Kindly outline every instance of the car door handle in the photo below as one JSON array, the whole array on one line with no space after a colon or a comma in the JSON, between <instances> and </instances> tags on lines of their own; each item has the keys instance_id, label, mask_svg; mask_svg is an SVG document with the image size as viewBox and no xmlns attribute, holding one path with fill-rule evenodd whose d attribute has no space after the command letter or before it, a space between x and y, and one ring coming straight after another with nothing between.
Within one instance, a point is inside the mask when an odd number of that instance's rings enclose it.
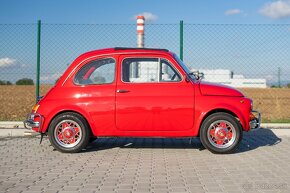
<instances>
[{"instance_id":1,"label":"car door handle","mask_svg":"<svg viewBox=\"0 0 290 193\"><path fill-rule=\"evenodd\" d=\"M125 93L129 92L129 90L117 90L117 93Z\"/></svg>"}]
</instances>

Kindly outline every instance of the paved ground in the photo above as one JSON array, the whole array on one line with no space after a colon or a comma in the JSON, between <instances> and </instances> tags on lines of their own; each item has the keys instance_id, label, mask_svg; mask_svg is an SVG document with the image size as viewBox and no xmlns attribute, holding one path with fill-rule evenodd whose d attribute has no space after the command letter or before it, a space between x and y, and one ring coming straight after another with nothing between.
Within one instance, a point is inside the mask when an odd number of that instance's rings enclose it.
<instances>
[{"instance_id":1,"label":"paved ground","mask_svg":"<svg viewBox=\"0 0 290 193\"><path fill-rule=\"evenodd\" d=\"M142 139L130 138L119 139L113 138L96 140L89 148L78 154L64 154L53 150L49 143L48 139L44 139L43 143L39 146L39 137L13 138L0 138L0 192L45 192L49 193L58 192L152 192L160 193L165 192L264 192L290 192L290 136L277 136L270 130L260 130L245 134L244 138L239 149L235 154L225 155L215 155L203 149L198 139L194 139L191 145L188 139Z\"/></svg>"},{"instance_id":2,"label":"paved ground","mask_svg":"<svg viewBox=\"0 0 290 193\"><path fill-rule=\"evenodd\" d=\"M24 136L33 135L36 133L32 131L24 128L23 122L19 121L0 121L0 137L17 137ZM281 134L290 136L290 123L263 123L262 122L261 127L273 130L271 131L278 135L282 135Z\"/></svg>"}]
</instances>

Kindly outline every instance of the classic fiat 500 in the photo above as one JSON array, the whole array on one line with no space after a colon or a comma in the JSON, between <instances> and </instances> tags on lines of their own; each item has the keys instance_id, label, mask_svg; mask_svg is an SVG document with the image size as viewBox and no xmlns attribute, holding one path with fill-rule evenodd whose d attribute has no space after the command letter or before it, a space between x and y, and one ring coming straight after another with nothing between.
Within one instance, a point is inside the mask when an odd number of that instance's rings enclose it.
<instances>
[{"instance_id":1,"label":"classic fiat 500","mask_svg":"<svg viewBox=\"0 0 290 193\"><path fill-rule=\"evenodd\" d=\"M78 152L86 147L92 138L111 137L172 137L176 138L185 137L199 137L203 146L214 153L229 153L235 150L242 138L243 132L260 127L260 113L252 110L252 100L246 97L236 89L221 85L201 81L199 73L194 73L173 53L164 49L134 48L109 48L88 52L78 57L68 68L50 91L36 103L24 123L25 127L31 128L43 135L47 134L53 147L60 151L69 153Z\"/></svg>"}]
</instances>

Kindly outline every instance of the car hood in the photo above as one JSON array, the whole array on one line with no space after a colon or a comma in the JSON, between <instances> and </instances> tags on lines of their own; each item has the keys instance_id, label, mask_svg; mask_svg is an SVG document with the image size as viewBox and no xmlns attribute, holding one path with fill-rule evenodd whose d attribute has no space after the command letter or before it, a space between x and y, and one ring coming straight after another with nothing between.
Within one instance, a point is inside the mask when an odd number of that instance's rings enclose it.
<instances>
[{"instance_id":1,"label":"car hood","mask_svg":"<svg viewBox=\"0 0 290 193\"><path fill-rule=\"evenodd\" d=\"M244 97L244 95L238 90L234 88L220 84L213 83L207 82L203 82L202 80L199 85L202 95L226 96L240 97Z\"/></svg>"}]
</instances>

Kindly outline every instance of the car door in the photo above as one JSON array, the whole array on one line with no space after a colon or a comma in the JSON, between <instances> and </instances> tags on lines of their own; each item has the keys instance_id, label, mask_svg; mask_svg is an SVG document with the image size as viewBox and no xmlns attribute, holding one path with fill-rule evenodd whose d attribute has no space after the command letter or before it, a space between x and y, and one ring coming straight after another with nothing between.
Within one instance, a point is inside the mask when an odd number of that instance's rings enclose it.
<instances>
[{"instance_id":1,"label":"car door","mask_svg":"<svg viewBox=\"0 0 290 193\"><path fill-rule=\"evenodd\" d=\"M116 58L113 56L106 56L108 57L103 57L92 59L81 67L76 74L73 81L75 85L74 88L76 93L77 93L75 97L76 103L83 104L85 108L91 119L90 125L93 124L94 134L103 135L110 135L115 129L115 99L116 91L115 93L116 85Z\"/></svg>"},{"instance_id":2,"label":"car door","mask_svg":"<svg viewBox=\"0 0 290 193\"><path fill-rule=\"evenodd\" d=\"M177 131L188 130L193 127L194 114L194 91L192 83L185 81L182 70L174 61L169 61L166 57L156 56L151 57L145 56L136 56L122 55L119 59L120 63L119 69L120 69L117 83L116 94L116 126L118 130L129 131Z\"/></svg>"}]
</instances>

